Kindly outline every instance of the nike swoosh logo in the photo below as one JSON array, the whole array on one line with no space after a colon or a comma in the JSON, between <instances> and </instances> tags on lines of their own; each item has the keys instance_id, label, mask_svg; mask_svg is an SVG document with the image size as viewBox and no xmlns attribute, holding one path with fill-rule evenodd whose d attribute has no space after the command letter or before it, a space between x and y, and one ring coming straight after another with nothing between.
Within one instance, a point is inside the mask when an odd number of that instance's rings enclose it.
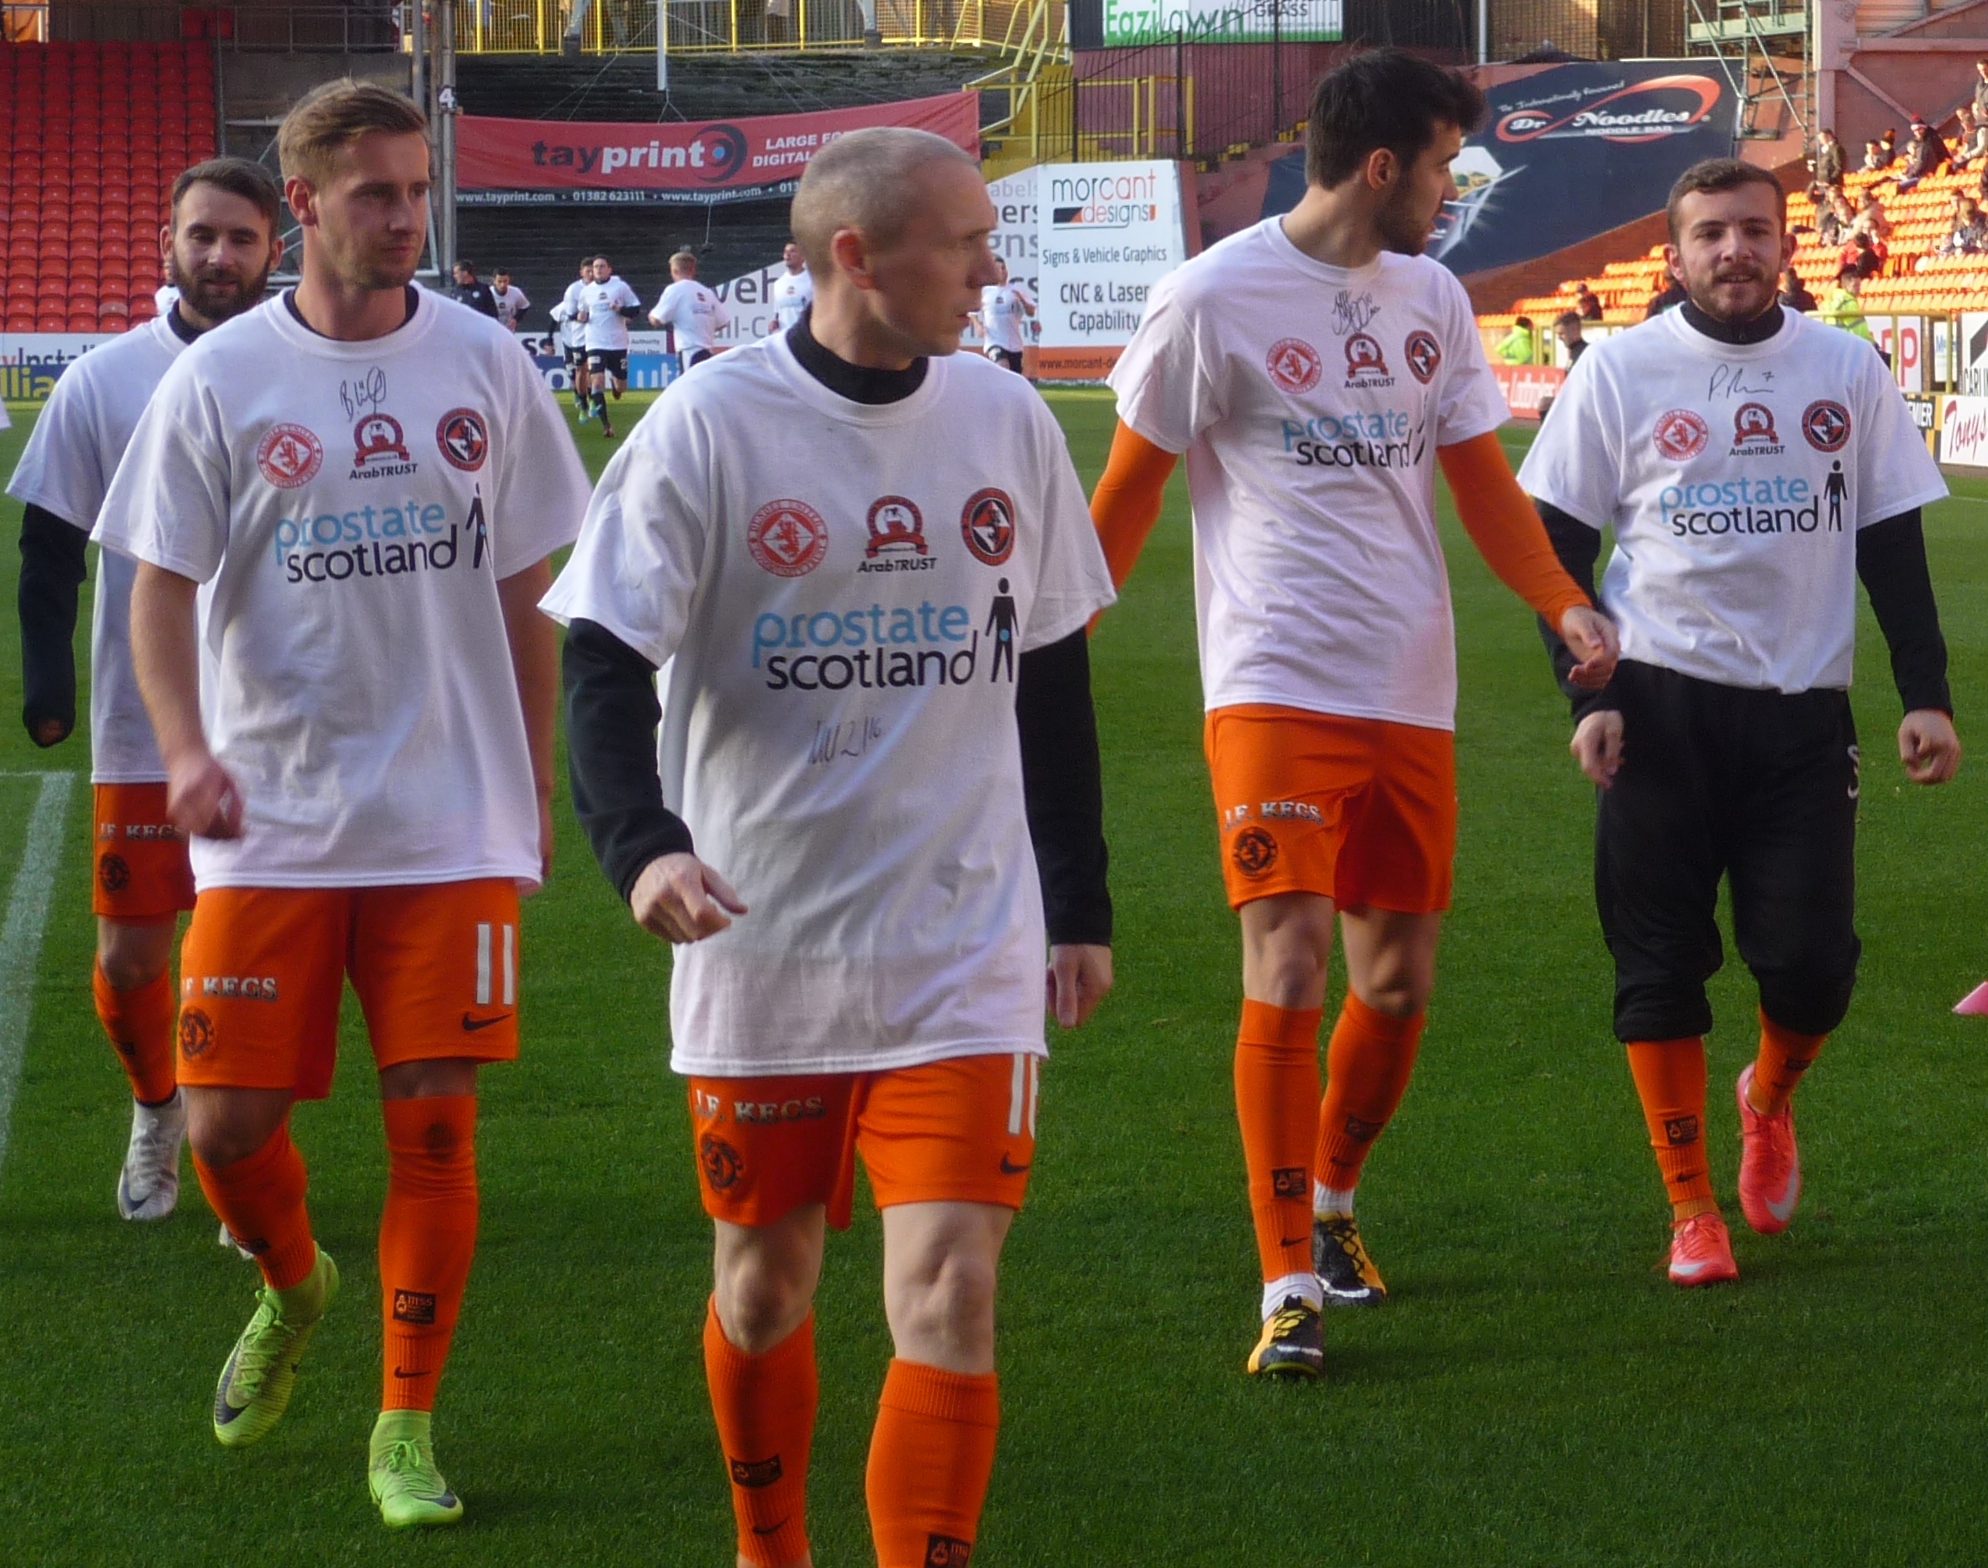
<instances>
[{"instance_id":1,"label":"nike swoosh logo","mask_svg":"<svg viewBox=\"0 0 1988 1568\"><path fill-rule=\"evenodd\" d=\"M396 1366L393 1373L396 1378L411 1379L426 1375L417 1371L407 1371Z\"/></svg>"},{"instance_id":2,"label":"nike swoosh logo","mask_svg":"<svg viewBox=\"0 0 1988 1568\"><path fill-rule=\"evenodd\" d=\"M475 1032L505 1021L513 1015L509 1012L482 1019L477 1019L467 1012L462 1016L461 1027L466 1032Z\"/></svg>"},{"instance_id":3,"label":"nike swoosh logo","mask_svg":"<svg viewBox=\"0 0 1988 1568\"><path fill-rule=\"evenodd\" d=\"M1672 1263L1670 1271L1673 1275L1689 1278L1695 1278L1713 1265L1711 1259L1697 1262L1684 1264Z\"/></svg>"},{"instance_id":4,"label":"nike swoosh logo","mask_svg":"<svg viewBox=\"0 0 1988 1568\"><path fill-rule=\"evenodd\" d=\"M1012 1163L1008 1156L1004 1153L1001 1158L1000 1169L1003 1174L1010 1175L1025 1173L1030 1170L1032 1162L1028 1164L1016 1165Z\"/></svg>"},{"instance_id":5,"label":"nike swoosh logo","mask_svg":"<svg viewBox=\"0 0 1988 1568\"><path fill-rule=\"evenodd\" d=\"M1288 1247L1300 1245L1309 1240L1308 1236L1298 1238L1280 1238L1280 1246Z\"/></svg>"},{"instance_id":6,"label":"nike swoosh logo","mask_svg":"<svg viewBox=\"0 0 1988 1568\"><path fill-rule=\"evenodd\" d=\"M783 1528L791 1516L787 1516L774 1525L765 1527L753 1527L752 1533L758 1536L769 1536L776 1533Z\"/></svg>"},{"instance_id":7,"label":"nike swoosh logo","mask_svg":"<svg viewBox=\"0 0 1988 1568\"><path fill-rule=\"evenodd\" d=\"M1781 1201L1768 1201L1767 1208L1777 1221L1785 1224L1792 1216L1798 1204L1800 1192L1799 1171L1792 1174L1787 1188Z\"/></svg>"}]
</instances>

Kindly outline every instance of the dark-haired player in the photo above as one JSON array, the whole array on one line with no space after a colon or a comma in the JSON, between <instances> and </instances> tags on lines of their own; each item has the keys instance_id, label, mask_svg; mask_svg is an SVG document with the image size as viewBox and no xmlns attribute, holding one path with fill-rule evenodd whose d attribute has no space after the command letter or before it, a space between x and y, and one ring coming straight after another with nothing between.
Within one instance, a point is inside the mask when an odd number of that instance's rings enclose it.
<instances>
[{"instance_id":1,"label":"dark-haired player","mask_svg":"<svg viewBox=\"0 0 1988 1568\"><path fill-rule=\"evenodd\" d=\"M584 423L591 417L589 385L585 343L586 327L581 315L581 295L591 281L592 257L581 259L577 278L568 284L560 302L549 312L557 326L558 338L580 422Z\"/></svg>"},{"instance_id":2,"label":"dark-haired player","mask_svg":"<svg viewBox=\"0 0 1988 1568\"><path fill-rule=\"evenodd\" d=\"M629 321L639 309L639 299L627 282L615 275L610 259L602 255L592 258L589 280L581 287L577 316L583 324L593 416L599 421L604 439L615 438L606 406L609 392L619 401L627 385L627 359L630 341Z\"/></svg>"},{"instance_id":3,"label":"dark-haired player","mask_svg":"<svg viewBox=\"0 0 1988 1568\"><path fill-rule=\"evenodd\" d=\"M225 157L188 168L173 184L171 222L159 235L168 278L179 294L168 312L83 356L57 382L7 488L24 503L19 596L27 731L38 746L55 746L74 728L76 683L72 644L87 541L115 472L154 390L186 346L207 330L258 305L284 247L277 231L282 193L265 167ZM175 1209L186 1117L173 1063L176 1000L169 965L178 915L195 901L187 848L166 810L166 772L132 670L128 609L136 563L112 550L101 553L91 638L91 736L94 807L94 907L99 930L92 990L98 1015L131 1082L134 1098L131 1136L115 1194L120 1215L133 1221L163 1218Z\"/></svg>"},{"instance_id":4,"label":"dark-haired player","mask_svg":"<svg viewBox=\"0 0 1988 1568\"><path fill-rule=\"evenodd\" d=\"M1686 1287L1738 1278L1705 1156L1707 980L1724 961L1715 911L1721 877L1729 882L1736 944L1759 985L1760 1048L1735 1085L1743 1144L1738 1190L1747 1223L1763 1234L1785 1230L1801 1194L1790 1100L1803 1074L1848 1010L1861 948L1852 922L1859 753L1849 698L1859 577L1887 641L1905 714L1897 744L1909 779L1926 786L1951 780L1959 764L1942 638L1924 550L1919 509L1947 492L1899 392L1870 345L1783 308L1775 294L1785 258L1785 194L1770 172L1721 159L1689 169L1670 194L1668 270L1687 297L1676 310L1592 347L1575 369L1521 471L1565 565L1590 583L1603 526L1616 532L1601 599L1622 627L1623 657L1606 689L1575 692L1574 757L1597 787L1596 898L1616 973L1615 1015L1674 1212L1669 1278ZM1572 661L1549 633L1557 669Z\"/></svg>"},{"instance_id":5,"label":"dark-haired player","mask_svg":"<svg viewBox=\"0 0 1988 1568\"><path fill-rule=\"evenodd\" d=\"M1582 650L1584 680L1605 681L1614 660L1613 632L1560 567L1493 434L1508 416L1460 284L1422 252L1442 204L1456 195L1449 166L1484 109L1480 93L1460 76L1397 51L1376 50L1337 67L1318 83L1308 120L1308 189L1296 209L1226 240L1164 278L1113 377L1121 423L1092 507L1118 582L1128 575L1159 511L1163 483L1183 452L1195 517L1197 613L1210 760L1229 898L1241 915L1245 999L1236 1056L1236 1090L1264 1287L1252 1372L1315 1377L1323 1366L1321 1302L1373 1303L1386 1294L1353 1219L1361 1165L1406 1091L1430 993L1456 838L1453 620L1433 504L1439 455L1471 537L1501 577ZM1331 1040L1322 1100L1317 1045L1336 915L1343 934L1349 989Z\"/></svg>"}]
</instances>

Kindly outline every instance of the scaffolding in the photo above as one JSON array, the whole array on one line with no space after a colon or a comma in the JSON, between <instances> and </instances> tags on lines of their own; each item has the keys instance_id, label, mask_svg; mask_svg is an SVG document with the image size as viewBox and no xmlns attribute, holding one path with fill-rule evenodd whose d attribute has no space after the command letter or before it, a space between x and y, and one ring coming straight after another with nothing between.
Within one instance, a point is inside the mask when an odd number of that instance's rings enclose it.
<instances>
[{"instance_id":1,"label":"scaffolding","mask_svg":"<svg viewBox=\"0 0 1988 1568\"><path fill-rule=\"evenodd\" d=\"M1806 0L1687 0L1687 43L1693 56L1714 58L1740 106L1734 132L1736 140L1774 140L1798 130L1805 144L1814 118L1812 90L1815 64L1815 37Z\"/></svg>"}]
</instances>

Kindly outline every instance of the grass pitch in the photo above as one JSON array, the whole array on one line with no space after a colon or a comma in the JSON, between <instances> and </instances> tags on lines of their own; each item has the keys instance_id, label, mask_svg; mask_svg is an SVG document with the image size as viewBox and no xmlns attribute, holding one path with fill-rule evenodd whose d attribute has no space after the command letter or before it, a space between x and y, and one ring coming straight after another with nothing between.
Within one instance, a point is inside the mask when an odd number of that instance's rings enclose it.
<instances>
[{"instance_id":1,"label":"grass pitch","mask_svg":"<svg viewBox=\"0 0 1988 1568\"><path fill-rule=\"evenodd\" d=\"M1756 1239L1737 1221L1732 1081L1754 1045L1753 991L1740 970L1717 981L1710 1140L1745 1282L1686 1294L1663 1281L1666 1208L1609 1016L1610 977L1588 890L1592 801L1564 752L1568 726L1530 621L1445 517L1459 624L1462 831L1456 904L1417 1080L1363 1187L1362 1224L1396 1295L1383 1310L1331 1314L1326 1384L1261 1388L1243 1376L1258 1294L1229 1078L1239 971L1201 758L1185 500L1178 482L1143 565L1094 644L1118 914L1118 990L1088 1031L1053 1042L1035 1184L1008 1251L1002 1304L1003 1444L976 1559L993 1568L1163 1565L1972 1563L1988 1555L1983 1503L1988 1324L1988 1027L1947 1011L1987 971L1988 755L1936 793L1905 786L1894 756L1898 707L1869 615L1861 632L1863 979L1854 1009L1800 1097L1807 1199L1787 1236ZM681 1091L664 1062L665 956L614 900L562 801L556 879L525 915L525 1059L484 1075L482 1245L437 1422L441 1458L470 1509L465 1526L412 1540L387 1536L364 1492L365 1439L378 1398L380 1335L373 1244L386 1162L354 1008L335 1098L297 1113L316 1225L349 1287L314 1343L284 1427L253 1451L225 1453L207 1430L213 1379L250 1306L253 1270L221 1250L189 1166L179 1214L156 1227L120 1223L111 1199L128 1123L124 1083L91 1015L87 792L78 780L0 1197L0 1564L401 1563L730 1565L730 1516L698 1352L709 1265ZM864 1450L889 1349L878 1295L879 1225L860 1205L852 1233L832 1239L820 1306L823 1392L811 1511L820 1568L872 1563L862 1502ZM1965 481L1927 519L1965 740L1988 746L1988 482ZM0 637L0 771L88 767L83 739L42 754L21 733L17 636ZM1098 394L1052 395L1088 484L1102 466L1112 406ZM0 777L0 889L18 864L32 781ZM13 602L17 505L0 503L0 590ZM17 408L0 463L10 473L31 413ZM588 426L579 444L596 470L609 449Z\"/></svg>"}]
</instances>

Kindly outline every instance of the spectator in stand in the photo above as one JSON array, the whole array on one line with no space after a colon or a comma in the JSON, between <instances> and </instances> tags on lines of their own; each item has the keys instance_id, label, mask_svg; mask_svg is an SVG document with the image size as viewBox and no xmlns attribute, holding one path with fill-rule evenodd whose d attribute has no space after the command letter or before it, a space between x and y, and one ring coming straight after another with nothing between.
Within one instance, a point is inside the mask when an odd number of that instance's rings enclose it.
<instances>
[{"instance_id":1,"label":"spectator in stand","mask_svg":"<svg viewBox=\"0 0 1988 1568\"><path fill-rule=\"evenodd\" d=\"M1683 303L1689 297L1683 286L1673 278L1668 281L1667 286L1652 297L1646 307L1646 319L1652 319Z\"/></svg>"},{"instance_id":2,"label":"spectator in stand","mask_svg":"<svg viewBox=\"0 0 1988 1568\"><path fill-rule=\"evenodd\" d=\"M1602 304L1587 283L1583 282L1577 286L1577 296L1574 310L1582 321L1602 321L1604 312Z\"/></svg>"},{"instance_id":3,"label":"spectator in stand","mask_svg":"<svg viewBox=\"0 0 1988 1568\"><path fill-rule=\"evenodd\" d=\"M1988 125L1988 59L1977 59L1975 66L1977 73L1977 80L1974 86L1972 107L1978 122Z\"/></svg>"},{"instance_id":4,"label":"spectator in stand","mask_svg":"<svg viewBox=\"0 0 1988 1568\"><path fill-rule=\"evenodd\" d=\"M1566 368L1571 369L1588 346L1583 335L1582 318L1575 312L1569 311L1562 314L1555 322L1555 334L1559 342L1566 350L1567 364Z\"/></svg>"},{"instance_id":5,"label":"spectator in stand","mask_svg":"<svg viewBox=\"0 0 1988 1568\"><path fill-rule=\"evenodd\" d=\"M1888 167L1890 160L1886 154L1882 143L1878 140L1871 140L1866 143L1865 155L1861 168L1863 172L1880 172Z\"/></svg>"},{"instance_id":6,"label":"spectator in stand","mask_svg":"<svg viewBox=\"0 0 1988 1568\"><path fill-rule=\"evenodd\" d=\"M1848 198L1839 190L1830 194L1826 203L1820 204L1816 233L1818 243L1827 246L1838 246L1847 243L1855 215Z\"/></svg>"},{"instance_id":7,"label":"spectator in stand","mask_svg":"<svg viewBox=\"0 0 1988 1568\"><path fill-rule=\"evenodd\" d=\"M1819 308L1817 299L1805 286L1796 268L1791 263L1786 270L1778 298L1785 307L1806 314L1812 314Z\"/></svg>"},{"instance_id":8,"label":"spectator in stand","mask_svg":"<svg viewBox=\"0 0 1988 1568\"><path fill-rule=\"evenodd\" d=\"M1499 362L1508 365L1529 365L1535 362L1537 346L1533 321L1528 317L1519 315L1507 336L1499 342L1494 352Z\"/></svg>"},{"instance_id":9,"label":"spectator in stand","mask_svg":"<svg viewBox=\"0 0 1988 1568\"><path fill-rule=\"evenodd\" d=\"M1888 257L1888 243L1893 231L1893 227L1876 192L1867 193L1862 208L1857 214L1850 231L1851 237L1861 233L1869 238L1881 261Z\"/></svg>"},{"instance_id":10,"label":"spectator in stand","mask_svg":"<svg viewBox=\"0 0 1988 1568\"><path fill-rule=\"evenodd\" d=\"M1950 149L1950 165L1957 170L1968 169L1988 150L1988 127L1974 111L1971 105L1963 105L1957 112L1958 129L1953 145Z\"/></svg>"},{"instance_id":11,"label":"spectator in stand","mask_svg":"<svg viewBox=\"0 0 1988 1568\"><path fill-rule=\"evenodd\" d=\"M1948 151L1944 141L1928 122L1915 114L1911 122L1911 133L1904 157L1904 163L1896 187L1902 192L1912 189L1922 180L1940 172L1948 163Z\"/></svg>"},{"instance_id":12,"label":"spectator in stand","mask_svg":"<svg viewBox=\"0 0 1988 1568\"><path fill-rule=\"evenodd\" d=\"M1962 192L1956 192L1953 199L1953 214L1950 232L1937 248L1936 254L1940 256L1958 256L1988 253L1988 220L1984 220L1979 202Z\"/></svg>"},{"instance_id":13,"label":"spectator in stand","mask_svg":"<svg viewBox=\"0 0 1988 1568\"><path fill-rule=\"evenodd\" d=\"M1895 129L1888 126L1880 138L1879 143L1884 160L1885 167L1889 167L1896 162L1898 156L1897 147L1897 133Z\"/></svg>"},{"instance_id":14,"label":"spectator in stand","mask_svg":"<svg viewBox=\"0 0 1988 1568\"><path fill-rule=\"evenodd\" d=\"M1839 257L1839 272L1843 270L1855 271L1860 280L1876 274L1882 270L1884 263L1869 235L1860 231L1855 231Z\"/></svg>"},{"instance_id":15,"label":"spectator in stand","mask_svg":"<svg viewBox=\"0 0 1988 1568\"><path fill-rule=\"evenodd\" d=\"M1823 189L1840 188L1846 171L1846 154L1832 129L1825 127L1819 131L1809 163L1813 176L1813 186Z\"/></svg>"},{"instance_id":16,"label":"spectator in stand","mask_svg":"<svg viewBox=\"0 0 1988 1568\"><path fill-rule=\"evenodd\" d=\"M1875 345L1875 339L1865 319L1859 297L1863 277L1853 268L1847 266L1839 271L1836 288L1821 308L1821 319L1830 325L1842 328Z\"/></svg>"}]
</instances>

